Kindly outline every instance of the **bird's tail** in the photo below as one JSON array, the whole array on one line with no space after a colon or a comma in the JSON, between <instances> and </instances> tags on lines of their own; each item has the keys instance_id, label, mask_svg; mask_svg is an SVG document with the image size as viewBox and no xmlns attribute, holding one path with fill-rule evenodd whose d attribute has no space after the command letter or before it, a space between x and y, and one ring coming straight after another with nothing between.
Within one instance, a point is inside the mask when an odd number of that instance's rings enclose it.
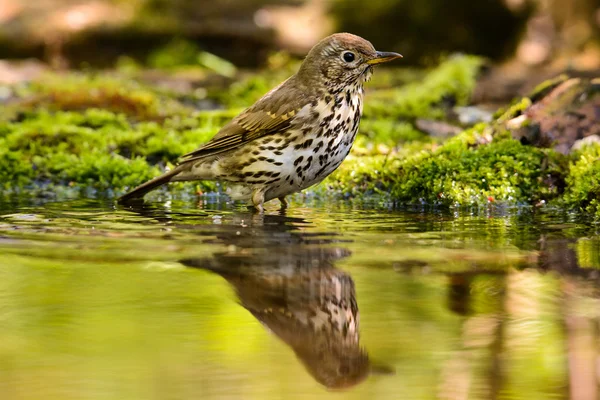
<instances>
[{"instance_id":1,"label":"bird's tail","mask_svg":"<svg viewBox=\"0 0 600 400\"><path fill-rule=\"evenodd\" d=\"M180 166L153 179L142 184L135 188L131 191L120 197L117 201L121 204L126 204L136 200L142 199L144 195L158 187L171 181L175 176L181 172Z\"/></svg>"}]
</instances>

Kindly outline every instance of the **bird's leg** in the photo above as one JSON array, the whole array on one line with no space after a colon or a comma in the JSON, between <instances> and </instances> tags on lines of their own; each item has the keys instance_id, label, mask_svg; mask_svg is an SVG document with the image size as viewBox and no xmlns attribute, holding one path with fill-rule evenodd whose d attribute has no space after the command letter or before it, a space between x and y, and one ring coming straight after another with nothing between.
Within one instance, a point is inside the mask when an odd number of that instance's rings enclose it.
<instances>
[{"instance_id":1,"label":"bird's leg","mask_svg":"<svg viewBox=\"0 0 600 400\"><path fill-rule=\"evenodd\" d=\"M264 211L263 202L264 204L264 194L265 194L263 189L255 189L252 196L252 202L255 208L259 213L263 213Z\"/></svg>"},{"instance_id":2,"label":"bird's leg","mask_svg":"<svg viewBox=\"0 0 600 400\"><path fill-rule=\"evenodd\" d=\"M285 197L286 196L282 196L278 198L281 204L281 208L284 209L286 209L287 208L289 204Z\"/></svg>"}]
</instances>

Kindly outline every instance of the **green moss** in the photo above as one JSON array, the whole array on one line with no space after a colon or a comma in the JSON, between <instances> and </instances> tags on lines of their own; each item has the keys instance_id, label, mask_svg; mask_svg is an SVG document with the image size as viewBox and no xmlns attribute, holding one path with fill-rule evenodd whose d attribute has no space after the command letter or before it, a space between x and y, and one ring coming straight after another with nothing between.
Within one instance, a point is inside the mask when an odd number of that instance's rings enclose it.
<instances>
[{"instance_id":1,"label":"green moss","mask_svg":"<svg viewBox=\"0 0 600 400\"><path fill-rule=\"evenodd\" d=\"M519 116L532 105L531 99L527 97L524 97L519 99L512 102L512 104L507 107L499 109L495 114L495 121L497 124L504 123L514 118Z\"/></svg>"},{"instance_id":2,"label":"green moss","mask_svg":"<svg viewBox=\"0 0 600 400\"><path fill-rule=\"evenodd\" d=\"M591 145L585 147L580 151L574 154L566 179L566 190L561 202L564 206L581 210L593 214L596 220L600 219L600 145Z\"/></svg>"},{"instance_id":3,"label":"green moss","mask_svg":"<svg viewBox=\"0 0 600 400\"><path fill-rule=\"evenodd\" d=\"M170 41L170 42L154 51L148 56L147 63L150 67L162 69L168 69L183 66L196 64L200 48L194 43L188 40L177 38Z\"/></svg>"},{"instance_id":4,"label":"green moss","mask_svg":"<svg viewBox=\"0 0 600 400\"><path fill-rule=\"evenodd\" d=\"M157 175L166 168L175 164L180 156L193 150L210 138L240 110L198 112L182 104L171 94L123 77L108 74L68 73L47 75L38 81L12 88L17 95L0 113L0 178L5 192L19 190L38 191L37 188L46 187L58 190L62 187L74 190L95 189L109 195L121 192ZM214 190L214 184L199 183L199 190Z\"/></svg>"},{"instance_id":5,"label":"green moss","mask_svg":"<svg viewBox=\"0 0 600 400\"><path fill-rule=\"evenodd\" d=\"M548 94L554 89L561 84L567 81L570 77L566 74L562 74L552 79L549 79L537 85L528 96L533 102L535 102L541 99Z\"/></svg>"},{"instance_id":6,"label":"green moss","mask_svg":"<svg viewBox=\"0 0 600 400\"><path fill-rule=\"evenodd\" d=\"M428 135L416 129L411 123L398 121L393 119L367 119L361 122L360 129L360 133L355 146L360 147L374 146L381 144L392 147L409 142L418 141L429 141Z\"/></svg>"},{"instance_id":7,"label":"green moss","mask_svg":"<svg viewBox=\"0 0 600 400\"><path fill-rule=\"evenodd\" d=\"M28 158L24 151L12 151L3 146L2 145L2 141L0 139L0 186L5 190L10 190L14 188L22 187L32 182L35 177L36 173L30 162L29 164L22 161Z\"/></svg>"},{"instance_id":8,"label":"green moss","mask_svg":"<svg viewBox=\"0 0 600 400\"><path fill-rule=\"evenodd\" d=\"M459 135L433 150L421 150L405 158L366 157L344 167L327 181L331 187L343 193L352 195L362 193L387 193L392 199L404 203L416 204L468 205L499 201L514 204L525 202L530 203L555 197L559 194L559 187L548 182L547 177L557 175L564 169L565 161L561 155L549 150L526 146L504 135L497 135L489 144L483 144L488 134L486 125L481 125Z\"/></svg>"},{"instance_id":9,"label":"green moss","mask_svg":"<svg viewBox=\"0 0 600 400\"><path fill-rule=\"evenodd\" d=\"M398 159L389 157L382 155L373 155L375 156L348 157L337 171L328 177L317 187L314 190L321 195L325 195L329 194L340 195L344 198L364 198L375 195L387 195L386 190L389 186L390 182L390 178L387 174L391 165L387 162L397 163Z\"/></svg>"},{"instance_id":10,"label":"green moss","mask_svg":"<svg viewBox=\"0 0 600 400\"><path fill-rule=\"evenodd\" d=\"M393 197L406 202L424 201L430 203L439 202L447 204L478 204L490 201L504 201L512 203L525 202L529 203L557 195L551 187L546 187L544 183L542 165L548 158L547 152L533 147L527 147L511 139L504 139L476 148L470 148L462 144L450 144L429 155L425 155L411 163L406 163L398 168L398 178L392 188Z\"/></svg>"},{"instance_id":11,"label":"green moss","mask_svg":"<svg viewBox=\"0 0 600 400\"><path fill-rule=\"evenodd\" d=\"M18 121L0 123L0 178L5 189L15 189L37 185L60 185L78 188L90 188L120 192L159 174L164 167L173 164L183 154L192 150L215 134L224 116L220 113L197 113L184 118L173 117L161 122L133 122L123 114L115 114L105 110L90 109L83 112L64 111L50 112L45 110L24 112ZM213 185L200 186L209 190Z\"/></svg>"},{"instance_id":12,"label":"green moss","mask_svg":"<svg viewBox=\"0 0 600 400\"><path fill-rule=\"evenodd\" d=\"M450 139L440 146L425 142L416 146L417 135L410 144L400 147L398 152L385 157L366 152L369 156L355 158L344 163L341 168L324 183L325 187L347 196L360 196L364 194L382 194L399 203L460 206L498 202L505 204L537 204L541 201L549 201L571 209L579 209L595 215L600 220L600 146L585 147L582 151L566 156L552 150L526 145L511 138L511 134L504 128L507 121L520 115L531 106L533 98L564 81L564 76L542 84L530 97L524 97L496 113L496 120L490 124L481 124ZM365 122L367 137L366 143L385 142L387 133L392 134L392 119L376 120L378 125L369 126L368 118ZM372 128L381 125L381 132ZM403 143L397 135L395 139Z\"/></svg>"}]
</instances>

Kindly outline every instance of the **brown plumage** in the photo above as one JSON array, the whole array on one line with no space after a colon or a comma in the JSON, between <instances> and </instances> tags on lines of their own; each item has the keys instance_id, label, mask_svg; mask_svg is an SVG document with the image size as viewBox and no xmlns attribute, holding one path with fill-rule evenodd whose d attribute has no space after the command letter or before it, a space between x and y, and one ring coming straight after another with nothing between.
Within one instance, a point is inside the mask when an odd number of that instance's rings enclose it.
<instances>
[{"instance_id":1,"label":"brown plumage","mask_svg":"<svg viewBox=\"0 0 600 400\"><path fill-rule=\"evenodd\" d=\"M255 207L261 211L264 202L278 197L285 205L285 196L318 183L339 166L350 150L357 131L362 109L363 83L370 78L373 65L402 57L396 53L376 52L370 42L355 35L341 33L328 36L312 48L297 73L268 93L222 128L211 140L194 151L185 155L175 169L136 188L119 199L120 203L126 203L133 199L140 198L153 189L170 181L209 180L218 180L232 183L229 189L230 197L235 200L251 200Z\"/></svg>"}]
</instances>

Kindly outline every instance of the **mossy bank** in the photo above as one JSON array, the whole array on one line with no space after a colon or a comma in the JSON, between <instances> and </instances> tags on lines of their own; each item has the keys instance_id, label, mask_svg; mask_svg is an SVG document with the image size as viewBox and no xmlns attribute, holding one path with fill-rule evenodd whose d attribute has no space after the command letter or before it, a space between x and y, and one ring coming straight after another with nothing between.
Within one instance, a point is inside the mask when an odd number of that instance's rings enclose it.
<instances>
[{"instance_id":1,"label":"mossy bank","mask_svg":"<svg viewBox=\"0 0 600 400\"><path fill-rule=\"evenodd\" d=\"M340 169L311 191L321 196L358 197L380 195L399 204L423 204L447 206L481 205L490 203L539 205L550 202L600 215L598 204L599 148L592 144L570 154L527 144L512 133L506 122L520 116L537 98L526 98L496 115L495 121L468 126L461 125L452 115L455 107L467 105L482 61L474 57L458 56L449 59L427 73L400 73L394 70L378 72L368 90L360 137L351 154ZM74 73L47 76L27 84L5 88L10 94L4 102L0 118L0 178L4 196L21 193L49 196L60 194L113 197L174 165L179 157L207 140L245 105L249 105L275 83L271 72L235 80L227 90L199 92L218 110L199 110L198 100L149 84L141 83L127 75ZM189 196L220 190L214 182L171 185L156 196ZM433 137L419 129L419 120L447 122L465 131L448 139ZM417 76L415 80L402 82L401 76Z\"/></svg>"}]
</instances>

